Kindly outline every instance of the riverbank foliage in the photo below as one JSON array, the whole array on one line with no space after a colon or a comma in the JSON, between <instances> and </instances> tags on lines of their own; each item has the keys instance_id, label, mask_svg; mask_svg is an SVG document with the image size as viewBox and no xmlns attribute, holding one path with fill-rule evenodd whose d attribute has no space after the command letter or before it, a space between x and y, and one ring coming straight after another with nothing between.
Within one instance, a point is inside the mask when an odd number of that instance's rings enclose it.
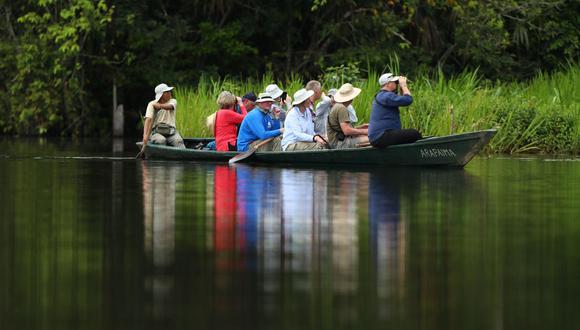
<instances>
[{"instance_id":1,"label":"riverbank foliage","mask_svg":"<svg viewBox=\"0 0 580 330\"><path fill-rule=\"evenodd\" d=\"M478 71L468 71L452 76L446 76L441 70L430 76L425 75L411 80L410 87L415 101L409 108L401 108L402 126L418 128L424 135L442 135L494 128L499 130L489 147L490 152L503 153L567 153L578 154L580 147L580 103L577 84L580 80L580 66L571 65L564 71L551 74L540 73L533 79L525 83L505 83L484 79ZM259 92L274 81L272 75L264 75L261 80L203 79L194 87L178 86L175 94L180 103L177 115L178 128L184 136L212 136L205 125L207 116L217 110L216 98L219 93L226 89L240 96L249 91ZM368 122L373 98L379 87L377 82L379 74L371 70L363 79L355 72L339 68L322 77L323 89L336 88L344 82L351 81L363 90L353 103L361 123ZM292 76L280 83L290 95L304 86L304 78ZM398 71L396 58L387 69L391 71Z\"/></svg>"},{"instance_id":2,"label":"riverbank foliage","mask_svg":"<svg viewBox=\"0 0 580 330\"><path fill-rule=\"evenodd\" d=\"M110 135L113 85L117 85L118 101L125 106L126 130L135 133L146 103L153 97L152 88L161 82L182 86L198 84L201 80L235 77L239 81L258 78L269 72L275 80L281 80L295 72L307 80L337 69L383 72L392 57L397 56L401 64L400 71L411 77L433 76L458 77L464 72L476 72L483 79L505 82L525 82L543 72L550 74L562 70L567 60L578 64L580 33L577 27L577 14L580 10L580 2L572 0L525 0L504 1L438 0L380 1L376 0L346 1L309 0L305 1L248 0L242 2L230 0L121 1L99 0L15 0L3 1L0 10L0 134L43 135Z\"/></svg>"}]
</instances>

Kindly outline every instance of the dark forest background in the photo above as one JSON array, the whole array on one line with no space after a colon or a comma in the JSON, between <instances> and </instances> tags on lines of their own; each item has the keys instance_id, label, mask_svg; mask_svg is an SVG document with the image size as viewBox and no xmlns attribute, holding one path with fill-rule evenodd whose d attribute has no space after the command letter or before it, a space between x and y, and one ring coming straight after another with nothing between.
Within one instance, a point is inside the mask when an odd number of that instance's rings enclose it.
<instances>
[{"instance_id":1,"label":"dark forest background","mask_svg":"<svg viewBox=\"0 0 580 330\"><path fill-rule=\"evenodd\" d=\"M339 0L289 1L220 0L216 1L180 0L123 0L119 1L71 0L2 1L0 13L0 133L35 135L110 135L113 85L118 87L118 103L124 103L129 126L135 127L139 119L139 112L152 97L152 87L161 82L177 85L195 85L201 76L259 79L265 73L271 73L278 80L296 73L306 80L319 77L328 68L348 64L381 72L395 54L399 59L401 71L408 75L430 74L440 69L450 75L468 70L477 70L486 80L523 81L541 72L557 71L564 64L578 62L580 0L514 0L462 1L458 0L362 1Z\"/></svg>"}]
</instances>

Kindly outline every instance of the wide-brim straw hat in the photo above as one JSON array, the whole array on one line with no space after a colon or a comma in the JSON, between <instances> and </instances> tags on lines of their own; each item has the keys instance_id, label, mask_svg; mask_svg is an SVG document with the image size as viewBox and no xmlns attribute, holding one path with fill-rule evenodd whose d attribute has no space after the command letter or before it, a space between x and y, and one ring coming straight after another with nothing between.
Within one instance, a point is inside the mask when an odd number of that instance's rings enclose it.
<instances>
[{"instance_id":1,"label":"wide-brim straw hat","mask_svg":"<svg viewBox=\"0 0 580 330\"><path fill-rule=\"evenodd\" d=\"M158 102L163 94L165 92L173 90L174 87L171 87L164 83L161 83L155 87L155 94L156 94L155 98L156 102Z\"/></svg>"},{"instance_id":2,"label":"wide-brim straw hat","mask_svg":"<svg viewBox=\"0 0 580 330\"><path fill-rule=\"evenodd\" d=\"M314 93L315 92L311 90L301 89L294 93L294 100L292 103L292 105L298 105L302 103L311 97Z\"/></svg>"},{"instance_id":3,"label":"wide-brim straw hat","mask_svg":"<svg viewBox=\"0 0 580 330\"><path fill-rule=\"evenodd\" d=\"M389 82L399 81L400 76L395 76L391 73L385 73L380 76L378 81L380 86L382 87L383 86Z\"/></svg>"},{"instance_id":4,"label":"wide-brim straw hat","mask_svg":"<svg viewBox=\"0 0 580 330\"><path fill-rule=\"evenodd\" d=\"M257 103L268 102L275 102L275 101L271 96L269 93L260 93L258 97L255 102Z\"/></svg>"},{"instance_id":5,"label":"wide-brim straw hat","mask_svg":"<svg viewBox=\"0 0 580 330\"><path fill-rule=\"evenodd\" d=\"M276 84L271 84L266 87L265 92L269 94L273 99L275 99L279 97L283 94L283 90L279 88Z\"/></svg>"},{"instance_id":6,"label":"wide-brim straw hat","mask_svg":"<svg viewBox=\"0 0 580 330\"><path fill-rule=\"evenodd\" d=\"M344 83L338 90L334 96L335 103L336 102L341 103L346 102L352 100L357 96L360 94L361 90L362 89L354 87L349 83Z\"/></svg>"}]
</instances>

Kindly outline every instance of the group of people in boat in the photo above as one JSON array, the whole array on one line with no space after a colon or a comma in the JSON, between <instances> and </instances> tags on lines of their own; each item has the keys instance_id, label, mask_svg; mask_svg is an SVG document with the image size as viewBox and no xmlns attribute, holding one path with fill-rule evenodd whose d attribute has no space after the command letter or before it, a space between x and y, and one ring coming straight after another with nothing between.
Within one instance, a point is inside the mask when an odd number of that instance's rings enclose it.
<instances>
[{"instance_id":1,"label":"group of people in boat","mask_svg":"<svg viewBox=\"0 0 580 330\"><path fill-rule=\"evenodd\" d=\"M268 85L257 97L252 91L239 98L229 91L222 91L217 98L218 110L208 118L208 126L215 137L215 143L207 147L218 151L246 151L252 148L261 151L286 151L353 148L363 146L386 147L394 144L411 143L422 138L421 133L414 129L402 129L398 107L410 105L413 101L406 77L386 73L381 75L378 81L380 89L374 97L369 123L356 126L358 118L352 103L362 90L347 82L338 89L331 89L324 95L320 81L313 80L294 93L292 98L276 84ZM184 142L175 125L175 113L177 109L177 101L171 96L173 88L163 83L155 87L155 99L148 104L145 119L143 138L143 147L149 142L156 144L164 144L180 148L185 148Z\"/></svg>"}]
</instances>

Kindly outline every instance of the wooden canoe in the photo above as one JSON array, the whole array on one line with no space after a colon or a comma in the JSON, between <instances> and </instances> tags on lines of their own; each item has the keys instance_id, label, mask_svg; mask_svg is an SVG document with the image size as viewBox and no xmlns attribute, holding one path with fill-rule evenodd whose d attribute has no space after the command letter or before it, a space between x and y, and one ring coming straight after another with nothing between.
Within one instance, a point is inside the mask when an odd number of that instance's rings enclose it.
<instances>
[{"instance_id":1,"label":"wooden canoe","mask_svg":"<svg viewBox=\"0 0 580 330\"><path fill-rule=\"evenodd\" d=\"M329 164L391 165L434 166L442 166L463 167L486 146L489 141L496 133L495 129L437 137L429 137L410 144L395 145L384 148L365 147L361 148L303 151L294 151L256 152L248 161L252 163L283 164L299 163L304 164ZM185 160L226 162L240 152L221 152L198 149L214 139L208 138L189 138L184 140L187 148L182 149L161 145L148 144L145 150L146 157L154 159ZM138 147L141 148L141 142L137 142Z\"/></svg>"}]
</instances>

